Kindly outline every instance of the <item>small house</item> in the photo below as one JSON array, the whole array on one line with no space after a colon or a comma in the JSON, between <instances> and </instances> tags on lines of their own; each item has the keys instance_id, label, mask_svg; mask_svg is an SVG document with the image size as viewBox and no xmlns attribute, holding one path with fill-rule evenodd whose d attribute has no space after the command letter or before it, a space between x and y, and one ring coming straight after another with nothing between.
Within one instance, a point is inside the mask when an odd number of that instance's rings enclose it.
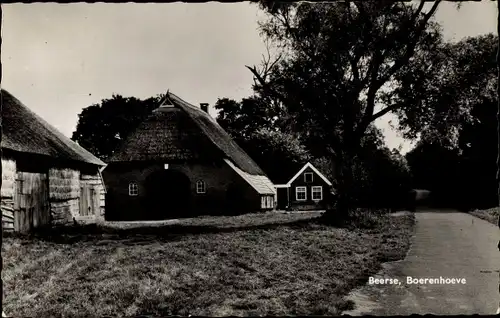
<instances>
[{"instance_id":1,"label":"small house","mask_svg":"<svg viewBox=\"0 0 500 318\"><path fill-rule=\"evenodd\" d=\"M3 231L28 232L36 228L53 224L62 224L72 222L76 220L94 220L102 217L104 206L103 182L99 170L106 164L68 138L24 105L8 92L2 89L2 156L1 160L2 168L1 204Z\"/></svg>"},{"instance_id":2,"label":"small house","mask_svg":"<svg viewBox=\"0 0 500 318\"><path fill-rule=\"evenodd\" d=\"M282 210L299 210L303 211L312 210L323 210L327 208L329 196L333 195L332 183L317 169L309 162L308 162L285 183L283 184L275 184L275 188L277 191L277 209Z\"/></svg>"},{"instance_id":3,"label":"small house","mask_svg":"<svg viewBox=\"0 0 500 318\"><path fill-rule=\"evenodd\" d=\"M159 107L126 138L110 158L107 167L102 171L106 189L106 220L122 221L129 220L158 220L212 214L239 214L249 212L273 210L275 206L275 190L272 183L261 169L236 143L208 113L208 104L204 103L197 107L183 100L171 92L167 92L165 99Z\"/></svg>"}]
</instances>

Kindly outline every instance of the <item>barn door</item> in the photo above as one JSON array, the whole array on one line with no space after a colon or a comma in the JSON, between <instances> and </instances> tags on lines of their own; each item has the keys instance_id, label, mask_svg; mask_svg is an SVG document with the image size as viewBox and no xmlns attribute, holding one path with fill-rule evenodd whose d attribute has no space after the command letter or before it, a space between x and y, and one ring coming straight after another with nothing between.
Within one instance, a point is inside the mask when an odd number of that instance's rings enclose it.
<instances>
[{"instance_id":1,"label":"barn door","mask_svg":"<svg viewBox=\"0 0 500 318\"><path fill-rule=\"evenodd\" d=\"M87 216L88 214L88 200L89 202L88 195L88 187L86 184L82 184L81 188L80 189L80 197L79 204L80 202L79 212L80 216Z\"/></svg>"},{"instance_id":2,"label":"barn door","mask_svg":"<svg viewBox=\"0 0 500 318\"><path fill-rule=\"evenodd\" d=\"M88 217L97 215L97 212L99 208L98 203L99 205L99 192L95 185L88 184L83 182L81 186L80 197L80 216Z\"/></svg>"},{"instance_id":3,"label":"barn door","mask_svg":"<svg viewBox=\"0 0 500 318\"><path fill-rule=\"evenodd\" d=\"M25 233L30 231L36 228L50 223L49 193L48 188L47 175L42 173L36 173L18 172L18 177L16 180L16 185L15 204L14 208L15 212L14 217L14 230Z\"/></svg>"}]
</instances>

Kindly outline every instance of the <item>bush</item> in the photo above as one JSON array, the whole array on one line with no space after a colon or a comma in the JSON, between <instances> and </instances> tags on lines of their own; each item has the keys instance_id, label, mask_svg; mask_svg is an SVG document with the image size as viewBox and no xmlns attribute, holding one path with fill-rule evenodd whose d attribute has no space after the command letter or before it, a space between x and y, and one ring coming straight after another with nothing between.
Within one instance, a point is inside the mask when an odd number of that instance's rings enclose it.
<instances>
[{"instance_id":1,"label":"bush","mask_svg":"<svg viewBox=\"0 0 500 318\"><path fill-rule=\"evenodd\" d=\"M384 225L384 223L388 221L390 209L381 209L359 208L355 208L350 210L348 218L344 219L337 217L336 218L334 214L331 219L322 219L327 221L330 225L350 229L374 229Z\"/></svg>"}]
</instances>

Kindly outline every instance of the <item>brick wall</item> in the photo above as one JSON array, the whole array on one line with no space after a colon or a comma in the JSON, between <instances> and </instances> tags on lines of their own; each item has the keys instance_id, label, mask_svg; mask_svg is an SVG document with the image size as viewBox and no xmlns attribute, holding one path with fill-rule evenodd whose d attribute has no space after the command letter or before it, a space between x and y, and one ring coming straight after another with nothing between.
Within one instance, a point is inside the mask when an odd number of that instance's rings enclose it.
<instances>
[{"instance_id":1,"label":"brick wall","mask_svg":"<svg viewBox=\"0 0 500 318\"><path fill-rule=\"evenodd\" d=\"M225 163L216 164L206 163L191 163L187 164L169 163L168 169L173 169L181 172L189 178L191 191L191 205L197 214L221 213L227 207L227 192L231 187L240 190L242 201L240 206L246 210L258 210L260 206L260 197L244 180ZM144 212L144 208L147 204L147 190L145 186L146 179L153 173L164 169L164 162L145 166L135 166L121 167L117 165L110 164L102 173L107 190L106 201L106 219L137 219ZM128 186L130 182L138 183L138 196L129 196ZM205 181L206 193L202 194L196 194L196 183L199 180Z\"/></svg>"}]
</instances>

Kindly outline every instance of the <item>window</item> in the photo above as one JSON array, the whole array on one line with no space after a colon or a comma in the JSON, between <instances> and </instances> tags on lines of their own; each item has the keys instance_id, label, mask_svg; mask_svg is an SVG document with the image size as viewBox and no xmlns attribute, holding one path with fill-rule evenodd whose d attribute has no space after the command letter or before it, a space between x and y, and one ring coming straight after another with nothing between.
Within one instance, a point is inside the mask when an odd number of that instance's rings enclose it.
<instances>
[{"instance_id":1,"label":"window","mask_svg":"<svg viewBox=\"0 0 500 318\"><path fill-rule=\"evenodd\" d=\"M296 187L296 200L299 201L305 201L307 198L306 191L306 187Z\"/></svg>"},{"instance_id":2,"label":"window","mask_svg":"<svg viewBox=\"0 0 500 318\"><path fill-rule=\"evenodd\" d=\"M271 209L274 207L273 202L273 196L265 195L263 196L261 196L261 208L266 209Z\"/></svg>"},{"instance_id":3,"label":"window","mask_svg":"<svg viewBox=\"0 0 500 318\"><path fill-rule=\"evenodd\" d=\"M272 198L271 196L267 196L266 199L266 208L270 208L274 207L272 205Z\"/></svg>"},{"instance_id":4,"label":"window","mask_svg":"<svg viewBox=\"0 0 500 318\"><path fill-rule=\"evenodd\" d=\"M313 186L312 189L312 200L318 200L318 201L323 199L322 194L322 186Z\"/></svg>"},{"instance_id":5,"label":"window","mask_svg":"<svg viewBox=\"0 0 500 318\"><path fill-rule=\"evenodd\" d=\"M304 181L308 183L311 182L313 182L313 173L309 172L308 173L304 173Z\"/></svg>"},{"instance_id":6,"label":"window","mask_svg":"<svg viewBox=\"0 0 500 318\"><path fill-rule=\"evenodd\" d=\"M196 193L201 194L206 193L206 186L204 181L200 180L196 182Z\"/></svg>"},{"instance_id":7,"label":"window","mask_svg":"<svg viewBox=\"0 0 500 318\"><path fill-rule=\"evenodd\" d=\"M129 183L129 196L137 196L138 194L138 185L135 183Z\"/></svg>"}]
</instances>

